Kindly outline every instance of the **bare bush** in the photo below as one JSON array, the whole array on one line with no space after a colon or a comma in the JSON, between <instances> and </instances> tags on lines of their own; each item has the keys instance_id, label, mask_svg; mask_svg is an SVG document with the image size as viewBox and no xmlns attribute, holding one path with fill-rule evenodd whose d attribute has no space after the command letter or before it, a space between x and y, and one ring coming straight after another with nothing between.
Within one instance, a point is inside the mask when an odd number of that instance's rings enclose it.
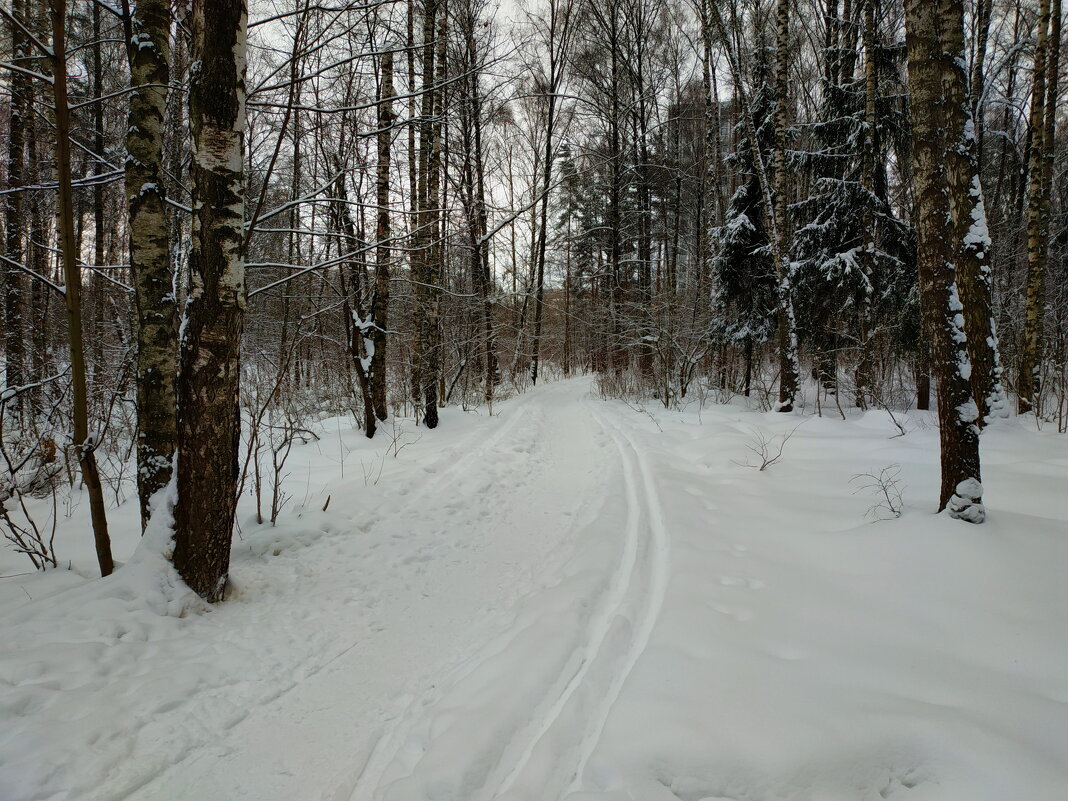
<instances>
[{"instance_id":1,"label":"bare bush","mask_svg":"<svg viewBox=\"0 0 1068 801\"><path fill-rule=\"evenodd\" d=\"M874 521L899 518L903 510L903 491L905 487L900 480L900 465L894 464L882 468L877 472L873 471L854 475L849 481L858 485L853 494L863 491L869 491L877 501L866 511L866 516Z\"/></svg>"},{"instance_id":2,"label":"bare bush","mask_svg":"<svg viewBox=\"0 0 1068 801\"><path fill-rule=\"evenodd\" d=\"M787 443L803 423L799 424L789 431L781 435L773 436L759 430L754 431L752 439L746 446L759 460L758 464L747 459L744 463L735 463L747 467L755 467L762 471L775 464L781 460Z\"/></svg>"}]
</instances>

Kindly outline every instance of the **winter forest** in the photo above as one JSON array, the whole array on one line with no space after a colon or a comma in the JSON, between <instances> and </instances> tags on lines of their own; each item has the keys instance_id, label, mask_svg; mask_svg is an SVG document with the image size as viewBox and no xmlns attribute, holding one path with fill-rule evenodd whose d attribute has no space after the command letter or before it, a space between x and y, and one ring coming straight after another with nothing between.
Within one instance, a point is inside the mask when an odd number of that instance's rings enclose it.
<instances>
[{"instance_id":1,"label":"winter forest","mask_svg":"<svg viewBox=\"0 0 1068 801\"><path fill-rule=\"evenodd\" d=\"M1068 207L1068 124L1062 0L2 0L0 37L0 801L1006 801L1061 801L1068 778L1068 584Z\"/></svg>"}]
</instances>

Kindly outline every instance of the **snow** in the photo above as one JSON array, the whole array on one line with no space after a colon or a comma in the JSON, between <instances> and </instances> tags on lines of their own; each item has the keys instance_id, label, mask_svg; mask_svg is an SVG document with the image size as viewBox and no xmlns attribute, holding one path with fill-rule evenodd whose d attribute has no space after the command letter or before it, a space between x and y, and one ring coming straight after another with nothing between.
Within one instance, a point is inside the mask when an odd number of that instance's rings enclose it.
<instances>
[{"instance_id":1,"label":"snow","mask_svg":"<svg viewBox=\"0 0 1068 801\"><path fill-rule=\"evenodd\" d=\"M94 562L84 499L60 523L56 551L75 568L0 580L0 798L18 801L218 798L230 801L524 801L867 801L1060 800L1068 777L1068 647L1064 635L1068 510L1059 498L1068 473L1062 436L1026 427L1024 418L997 421L983 432L983 488L961 486L962 497L985 496L987 523L974 527L938 514L937 429L928 413L901 415L903 437L885 412L853 413L848 421L755 412L740 403L674 412L601 401L588 378L547 385L495 405L494 416L448 409L432 434L400 420L369 442L341 417L319 423L320 440L293 447L286 487L293 499L275 527L255 525L250 498L242 498L228 601L209 608L184 589L167 561L166 503L141 541L133 496L111 514L116 556L127 561L111 578L87 580ZM901 518L870 523L867 511L880 499L859 490L852 477L899 464L905 504ZM745 466L756 431L775 444L794 429L779 462L761 471ZM2 553L2 576L26 570L26 562Z\"/></svg>"}]
</instances>

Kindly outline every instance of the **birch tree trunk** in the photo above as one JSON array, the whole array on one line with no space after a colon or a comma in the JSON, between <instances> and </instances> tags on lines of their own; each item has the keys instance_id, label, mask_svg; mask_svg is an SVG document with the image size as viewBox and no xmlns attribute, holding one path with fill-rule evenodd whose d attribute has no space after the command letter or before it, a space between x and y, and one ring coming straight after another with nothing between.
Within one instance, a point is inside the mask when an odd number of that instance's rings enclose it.
<instances>
[{"instance_id":1,"label":"birch tree trunk","mask_svg":"<svg viewBox=\"0 0 1068 801\"><path fill-rule=\"evenodd\" d=\"M1027 241L1028 261L1026 301L1017 388L1019 412L1040 411L1041 375L1044 354L1045 274L1048 258L1049 234L1049 195L1052 184L1052 170L1054 157L1057 75L1059 64L1061 3L1055 0L1055 15L1050 0L1040 0L1030 119L1030 162L1028 172L1027 211Z\"/></svg>"},{"instance_id":2,"label":"birch tree trunk","mask_svg":"<svg viewBox=\"0 0 1068 801\"><path fill-rule=\"evenodd\" d=\"M211 603L223 599L227 580L238 480L240 347L246 302L244 255L242 251L245 186L244 164L246 27L247 16L245 0L193 0L191 27L194 65L189 95L193 150L191 167L194 211L189 267L191 285L182 347L179 391L178 448L174 564L188 585Z\"/></svg>"},{"instance_id":3,"label":"birch tree trunk","mask_svg":"<svg viewBox=\"0 0 1068 801\"><path fill-rule=\"evenodd\" d=\"M970 381L974 400L979 410L978 424L982 426L987 419L1007 416L1007 403L1002 383L1002 369L995 323L991 303L992 289L991 244L979 171L979 143L972 109L973 105L965 89L967 82L963 58L965 47L963 26L950 26L945 31L946 51L961 54L961 60L954 63L954 81L946 90L950 130L958 138L955 147L951 141L946 150L946 174L949 185L950 210L954 225L954 242L958 244L957 276L967 338L967 348L971 366Z\"/></svg>"},{"instance_id":4,"label":"birch tree trunk","mask_svg":"<svg viewBox=\"0 0 1068 801\"><path fill-rule=\"evenodd\" d=\"M947 152L958 147L965 132L965 92L962 49L954 49L962 42L963 12L961 0L907 0L905 7L906 33L913 133L913 172L917 208L918 266L924 331L931 342L940 423L941 483L938 510L948 508L951 516L979 524L985 519L980 472L978 410L971 394L963 308L958 293L956 274L960 248L952 212L954 202L963 206L967 199L949 197L962 189L949 181Z\"/></svg>"},{"instance_id":5,"label":"birch tree trunk","mask_svg":"<svg viewBox=\"0 0 1068 801\"><path fill-rule=\"evenodd\" d=\"M137 315L137 412L138 416L137 475L142 531L149 520L151 498L170 482L177 429L175 383L177 368L177 313L176 292L170 249L170 229L165 198L164 171L164 128L170 78L170 3L166 0L138 0L132 15L127 8L129 32L128 52L131 88L126 144L128 156L125 165L129 223L129 252Z\"/></svg>"}]
</instances>

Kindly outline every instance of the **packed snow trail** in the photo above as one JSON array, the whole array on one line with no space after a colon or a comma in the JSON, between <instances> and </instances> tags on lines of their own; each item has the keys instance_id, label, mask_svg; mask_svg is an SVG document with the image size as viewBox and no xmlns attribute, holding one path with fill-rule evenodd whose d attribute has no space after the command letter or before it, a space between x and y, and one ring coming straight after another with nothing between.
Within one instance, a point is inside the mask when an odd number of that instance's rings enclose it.
<instances>
[{"instance_id":1,"label":"packed snow trail","mask_svg":"<svg viewBox=\"0 0 1068 801\"><path fill-rule=\"evenodd\" d=\"M762 472L745 465L757 433L774 443L797 427L799 416L759 413L739 403L678 412L599 401L590 378L545 385L500 404L492 418L448 408L433 433L402 422L369 442L344 419L323 419L319 441L295 447L288 466L287 505L277 527L256 524L249 496L242 499L228 601L208 609L183 588L151 536L110 579L86 581L65 570L0 584L0 801L751 801L1005 801L1061 801L1068 778L1068 647L1063 636L1068 509L1058 501L1068 474L1062 439L1012 420L984 431L984 477L990 485L991 519L979 529L930 514L937 488L937 431L927 414L909 415L904 438L884 413L855 414L847 421L807 417L777 464ZM901 519L872 524L853 477L888 463L899 463L908 486ZM84 505L62 524L60 549L85 543L84 564L93 564ZM138 544L135 501L114 515L119 558Z\"/></svg>"},{"instance_id":2,"label":"packed snow trail","mask_svg":"<svg viewBox=\"0 0 1068 801\"><path fill-rule=\"evenodd\" d=\"M466 709L473 705L492 711L487 715L465 710L460 732L430 733L442 716L430 702L413 703L384 738L350 794L352 801L443 796L456 799L556 798L581 785L581 773L621 687L647 643L666 589L669 545L662 514L648 468L630 438L585 400L575 405L575 385L563 384L541 392L570 401L565 415L554 417L554 431L545 433L557 443L568 443L567 453L556 444L554 470L573 470L579 448L588 460L597 453L616 458L604 464L610 477L604 496L613 506L622 500L625 511L617 555L611 555L606 564L618 566L609 574L601 563L605 536L613 537L613 529L603 527L607 514L603 507L594 518L582 517L570 526L573 546L594 545L585 580L555 583L520 603L518 625L469 661L443 703ZM555 605L574 616L576 604L583 610L570 626L544 614ZM499 697L486 698L503 677L508 681ZM489 731L491 735L473 743L470 729ZM509 705L509 695L525 698L523 704ZM549 492L543 499L555 503L561 496ZM532 481L523 491L545 489ZM501 669L511 661L519 671ZM550 632L545 621L556 621ZM595 431L596 446L588 438ZM458 741L465 751L456 753Z\"/></svg>"}]
</instances>

